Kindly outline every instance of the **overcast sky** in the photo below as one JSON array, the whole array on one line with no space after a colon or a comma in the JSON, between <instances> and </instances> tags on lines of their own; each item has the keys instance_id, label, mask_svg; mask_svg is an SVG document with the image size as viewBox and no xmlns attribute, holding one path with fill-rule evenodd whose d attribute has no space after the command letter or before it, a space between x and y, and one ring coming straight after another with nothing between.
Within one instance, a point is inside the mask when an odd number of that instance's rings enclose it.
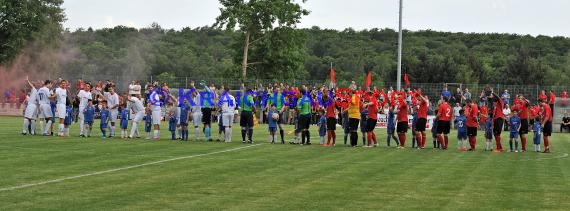
<instances>
[{"instance_id":1,"label":"overcast sky","mask_svg":"<svg viewBox=\"0 0 570 211\"><path fill-rule=\"evenodd\" d=\"M404 0L404 28L412 30L430 29L440 31L465 32L492 32L557 36L563 36L570 37L570 0L414 0ZM139 28L148 26L153 22L157 22L164 28L172 28L179 29L185 27L193 28L213 24L219 12L218 0L65 0L64 6L68 19L63 26L72 30L91 27L95 28L112 27L118 25L125 25ZM303 6L311 11L310 15L303 18L299 27L318 26L322 28L331 28L340 30L351 27L357 30L375 28L389 28L398 29L398 0L309 0Z\"/></svg>"}]
</instances>

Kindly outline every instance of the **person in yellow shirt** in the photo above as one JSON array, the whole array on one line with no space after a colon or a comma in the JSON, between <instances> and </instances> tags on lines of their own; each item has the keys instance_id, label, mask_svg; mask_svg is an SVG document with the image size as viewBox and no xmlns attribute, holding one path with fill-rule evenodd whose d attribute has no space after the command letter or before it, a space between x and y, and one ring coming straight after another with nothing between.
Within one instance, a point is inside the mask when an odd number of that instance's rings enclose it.
<instances>
[{"instance_id":1,"label":"person in yellow shirt","mask_svg":"<svg viewBox=\"0 0 570 211\"><path fill-rule=\"evenodd\" d=\"M349 125L351 146L354 147L358 146L357 145L358 139L358 127L361 116L360 115L360 100L356 93L356 91L352 91L351 96L350 102L348 108Z\"/></svg>"}]
</instances>

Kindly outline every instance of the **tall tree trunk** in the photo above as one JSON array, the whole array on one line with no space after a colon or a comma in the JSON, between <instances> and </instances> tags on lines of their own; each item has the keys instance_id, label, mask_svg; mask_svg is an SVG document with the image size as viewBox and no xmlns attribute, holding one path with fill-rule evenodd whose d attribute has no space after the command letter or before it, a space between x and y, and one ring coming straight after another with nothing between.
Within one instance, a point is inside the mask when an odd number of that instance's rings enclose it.
<instances>
[{"instance_id":1,"label":"tall tree trunk","mask_svg":"<svg viewBox=\"0 0 570 211\"><path fill-rule=\"evenodd\" d=\"M242 82L245 83L246 81L246 77L248 57L249 43L250 36L250 32L248 31L247 30L245 37L244 47L243 52L242 69Z\"/></svg>"}]
</instances>

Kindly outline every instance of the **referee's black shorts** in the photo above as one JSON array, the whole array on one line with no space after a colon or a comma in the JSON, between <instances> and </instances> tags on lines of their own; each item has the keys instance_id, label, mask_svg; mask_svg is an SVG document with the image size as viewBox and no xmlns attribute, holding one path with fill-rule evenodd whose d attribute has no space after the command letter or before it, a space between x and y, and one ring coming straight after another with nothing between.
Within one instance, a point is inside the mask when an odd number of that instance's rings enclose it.
<instances>
[{"instance_id":1,"label":"referee's black shorts","mask_svg":"<svg viewBox=\"0 0 570 211\"><path fill-rule=\"evenodd\" d=\"M253 113L250 111L242 111L240 117L240 126L243 127L252 127L254 126L253 117Z\"/></svg>"}]
</instances>

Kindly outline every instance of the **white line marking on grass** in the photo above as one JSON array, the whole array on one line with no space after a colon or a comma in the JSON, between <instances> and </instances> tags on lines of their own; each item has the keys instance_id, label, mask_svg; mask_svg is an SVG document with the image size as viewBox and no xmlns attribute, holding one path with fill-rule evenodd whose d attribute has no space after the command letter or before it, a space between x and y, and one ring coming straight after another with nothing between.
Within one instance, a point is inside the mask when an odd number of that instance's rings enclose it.
<instances>
[{"instance_id":1,"label":"white line marking on grass","mask_svg":"<svg viewBox=\"0 0 570 211\"><path fill-rule=\"evenodd\" d=\"M211 155L218 154L235 151L257 146L262 144L255 144L247 146L240 147L219 151L201 154L187 156L179 157L151 162L135 165L118 168L102 171L95 172L91 173L68 177L61 178L59 179L51 180L35 183L26 184L17 186L2 188L1 187L0 192L8 191L42 185L61 182L63 181L76 179L86 177L98 175L115 172L120 171L152 165L163 163L180 160L206 156Z\"/></svg>"}]
</instances>

